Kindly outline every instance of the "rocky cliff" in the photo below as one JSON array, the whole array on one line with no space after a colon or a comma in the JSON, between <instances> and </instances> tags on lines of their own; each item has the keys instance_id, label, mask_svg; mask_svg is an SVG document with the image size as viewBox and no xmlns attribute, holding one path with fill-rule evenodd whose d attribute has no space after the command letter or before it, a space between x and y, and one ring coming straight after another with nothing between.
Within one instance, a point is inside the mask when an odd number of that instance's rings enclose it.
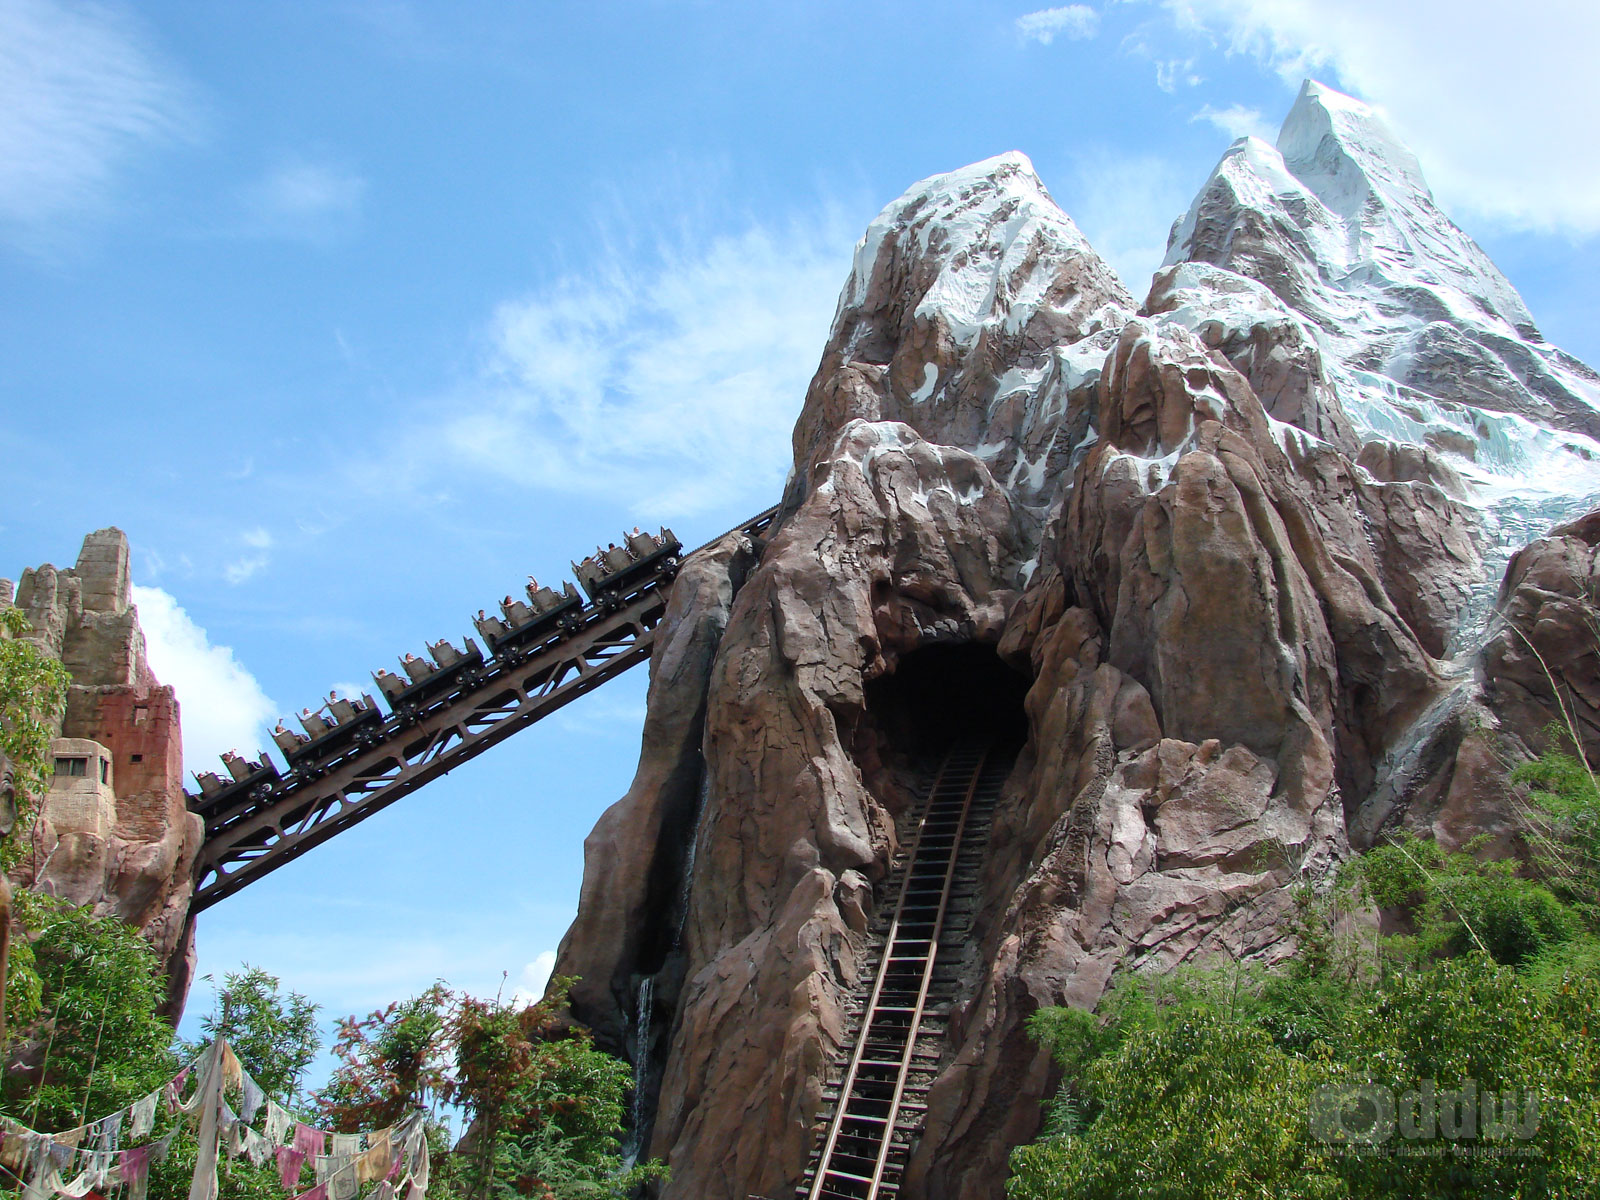
<instances>
[{"instance_id":1,"label":"rocky cliff","mask_svg":"<svg viewBox=\"0 0 1600 1200\"><path fill-rule=\"evenodd\" d=\"M193 971L194 935L188 912L194 856L203 836L198 817L188 811L182 787L182 754L178 704L171 688L160 685L149 668L136 608L131 603L128 541L119 529L104 529L86 536L75 568L58 569L48 564L24 572L15 588L0 580L0 605L14 602L33 626L28 637L67 668L72 678L66 710L52 747L58 770L31 829L17 831L27 845L12 878L17 883L120 918L142 930L164 963L169 985L168 1012L175 1018L181 1011Z\"/></svg>"},{"instance_id":2,"label":"rocky cliff","mask_svg":"<svg viewBox=\"0 0 1600 1200\"><path fill-rule=\"evenodd\" d=\"M1340 860L1399 825L1457 844L1482 831L1512 837L1505 775L1557 713L1555 679L1577 693L1586 738L1600 728L1600 678L1586 632L1598 534L1592 519L1558 528L1506 564L1518 545L1593 506L1600 479L1600 380L1541 338L1514 288L1433 203L1417 163L1364 105L1308 83L1273 146L1250 138L1233 145L1173 232L1169 257L1140 306L1050 198L1024 157L1012 153L914 185L867 228L798 420L782 519L761 545L734 536L686 564L656 648L639 776L590 836L580 910L556 969L580 977L573 1011L639 1064L638 1133L674 1169L666 1196L713 1200L793 1194L867 952L866 928L917 773L948 738L1012 715L1027 731L990 836L976 928L961 963L962 987L903 1196L999 1198L1008 1149L1035 1133L1051 1067L1022 1025L1043 1004L1094 1005L1116 970L1162 970L1212 954L1269 963L1287 954L1293 889L1325 885Z\"/></svg>"}]
</instances>

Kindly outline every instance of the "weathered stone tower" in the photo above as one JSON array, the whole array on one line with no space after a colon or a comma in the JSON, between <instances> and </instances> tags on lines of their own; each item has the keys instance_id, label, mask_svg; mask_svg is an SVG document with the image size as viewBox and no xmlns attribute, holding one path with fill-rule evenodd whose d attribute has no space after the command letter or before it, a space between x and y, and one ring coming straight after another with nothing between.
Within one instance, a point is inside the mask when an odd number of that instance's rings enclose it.
<instances>
[{"instance_id":1,"label":"weathered stone tower","mask_svg":"<svg viewBox=\"0 0 1600 1200\"><path fill-rule=\"evenodd\" d=\"M175 1018L182 1009L193 967L193 930L188 913L193 859L202 835L198 819L187 811L182 785L182 749L178 704L172 689L157 682L146 659L144 638L131 597L128 542L121 529L107 528L87 535L74 568L58 569L48 564L24 571L17 586L0 579L0 605L16 604L33 627L27 636L66 667L73 678L66 710L52 748L56 771L33 828L17 831L27 848L13 875L15 883L114 915L142 930L163 960L170 983L168 1011Z\"/></svg>"}]
</instances>

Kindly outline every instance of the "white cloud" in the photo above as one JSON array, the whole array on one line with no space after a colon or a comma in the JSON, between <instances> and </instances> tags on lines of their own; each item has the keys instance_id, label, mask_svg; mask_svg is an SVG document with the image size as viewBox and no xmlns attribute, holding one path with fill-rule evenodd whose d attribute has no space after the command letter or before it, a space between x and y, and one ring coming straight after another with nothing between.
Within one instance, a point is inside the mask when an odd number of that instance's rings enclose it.
<instances>
[{"instance_id":1,"label":"white cloud","mask_svg":"<svg viewBox=\"0 0 1600 1200\"><path fill-rule=\"evenodd\" d=\"M183 136L193 127L183 86L154 52L130 15L108 5L34 0L7 0L0 4L0 221L13 241L30 246L49 239L52 222L96 211L107 204L117 170L140 149Z\"/></svg>"},{"instance_id":2,"label":"white cloud","mask_svg":"<svg viewBox=\"0 0 1600 1200\"><path fill-rule=\"evenodd\" d=\"M1092 38L1098 30L1099 14L1087 5L1073 4L1031 12L1016 19L1015 26L1022 39L1049 46L1058 35L1073 39Z\"/></svg>"},{"instance_id":3,"label":"white cloud","mask_svg":"<svg viewBox=\"0 0 1600 1200\"><path fill-rule=\"evenodd\" d=\"M1174 217L1185 212L1192 198L1193 177L1166 159L1145 155L1126 155L1104 149L1079 157L1069 187L1062 193L1064 206L1096 251L1115 269L1137 301L1144 298L1153 274L1165 255L1166 236Z\"/></svg>"},{"instance_id":4,"label":"white cloud","mask_svg":"<svg viewBox=\"0 0 1600 1200\"><path fill-rule=\"evenodd\" d=\"M1206 121L1235 140L1249 135L1272 141L1275 132L1267 123L1258 109L1235 104L1219 110L1208 103L1190 118L1190 122Z\"/></svg>"},{"instance_id":5,"label":"white cloud","mask_svg":"<svg viewBox=\"0 0 1600 1200\"><path fill-rule=\"evenodd\" d=\"M1476 0L1162 0L1179 27L1221 38L1232 51L1254 54L1292 83L1317 73L1385 109L1400 136L1418 153L1432 184L1449 205L1515 227L1593 234L1600 231L1600 156L1591 152L1600 122L1600 90L1590 84L1600 53L1600 6L1584 0L1542 0L1516 8Z\"/></svg>"},{"instance_id":6,"label":"white cloud","mask_svg":"<svg viewBox=\"0 0 1600 1200\"><path fill-rule=\"evenodd\" d=\"M321 241L347 228L359 216L367 185L360 175L340 165L296 160L280 164L244 190L247 233Z\"/></svg>"},{"instance_id":7,"label":"white cloud","mask_svg":"<svg viewBox=\"0 0 1600 1200\"><path fill-rule=\"evenodd\" d=\"M246 553L223 567L224 578L231 584L238 585L247 581L267 566L270 560L270 551L274 543L272 536L267 530L259 527L244 532L238 540L248 549Z\"/></svg>"},{"instance_id":8,"label":"white cloud","mask_svg":"<svg viewBox=\"0 0 1600 1200\"><path fill-rule=\"evenodd\" d=\"M654 522L694 514L739 495L775 495L790 462L789 431L818 362L856 237L834 216L780 227L751 223L742 230L661 248L604 252L590 269L499 307L487 333L489 352L480 375L444 402L435 401L384 462L371 464L371 485L390 492L397 477L418 488L461 471L491 474L519 486L617 498Z\"/></svg>"},{"instance_id":9,"label":"white cloud","mask_svg":"<svg viewBox=\"0 0 1600 1200\"><path fill-rule=\"evenodd\" d=\"M233 748L250 755L267 744L266 725L278 711L251 673L236 660L230 647L211 644L204 629L200 628L170 594L160 589L135 585L132 589L152 671L161 682L174 687L180 706L185 763L189 770L216 770L216 756Z\"/></svg>"},{"instance_id":10,"label":"white cloud","mask_svg":"<svg viewBox=\"0 0 1600 1200\"><path fill-rule=\"evenodd\" d=\"M547 950L539 954L530 962L524 966L516 981L512 1001L518 1004L527 1004L536 1002L542 998L552 973L556 958L555 952Z\"/></svg>"},{"instance_id":11,"label":"white cloud","mask_svg":"<svg viewBox=\"0 0 1600 1200\"><path fill-rule=\"evenodd\" d=\"M224 578L231 584L238 585L247 581L262 570L270 562L267 555L258 553L246 555L224 566L223 571Z\"/></svg>"},{"instance_id":12,"label":"white cloud","mask_svg":"<svg viewBox=\"0 0 1600 1200\"><path fill-rule=\"evenodd\" d=\"M1203 77L1195 71L1195 60L1191 58L1180 59L1160 60L1156 62L1156 80L1158 88L1167 93L1175 92L1178 86L1196 86L1203 82Z\"/></svg>"}]
</instances>

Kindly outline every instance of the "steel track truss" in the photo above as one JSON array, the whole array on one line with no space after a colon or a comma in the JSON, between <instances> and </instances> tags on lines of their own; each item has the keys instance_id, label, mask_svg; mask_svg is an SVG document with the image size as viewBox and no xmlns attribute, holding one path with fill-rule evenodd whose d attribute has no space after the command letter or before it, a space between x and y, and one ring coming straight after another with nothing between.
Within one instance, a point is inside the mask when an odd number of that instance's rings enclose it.
<instances>
[{"instance_id":1,"label":"steel track truss","mask_svg":"<svg viewBox=\"0 0 1600 1200\"><path fill-rule=\"evenodd\" d=\"M614 612L594 604L583 610L580 627L553 636L543 644L489 659L462 679L460 690L420 706L394 711L363 740L329 761L293 771L204 816L204 840L195 865L196 886L189 911L199 913L650 657L657 626L665 612L673 577L665 574L640 587ZM737 528L756 537L765 531L776 515L775 508Z\"/></svg>"}]
</instances>

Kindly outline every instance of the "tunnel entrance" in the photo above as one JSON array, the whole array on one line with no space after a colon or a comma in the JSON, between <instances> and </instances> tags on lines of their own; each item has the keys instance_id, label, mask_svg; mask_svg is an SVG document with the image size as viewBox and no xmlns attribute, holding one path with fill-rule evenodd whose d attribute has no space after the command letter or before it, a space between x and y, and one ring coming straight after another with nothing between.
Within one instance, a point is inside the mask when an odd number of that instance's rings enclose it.
<instances>
[{"instance_id":1,"label":"tunnel entrance","mask_svg":"<svg viewBox=\"0 0 1600 1200\"><path fill-rule=\"evenodd\" d=\"M932 1088L947 1067L956 1044L946 1042L951 1010L974 995L984 974L983 882L994 816L1029 728L1024 703L1031 678L1003 662L992 645L935 643L902 657L893 672L868 683L855 754L864 782L895 820L898 842L873 890L873 910L862 931L868 935L842 1039L830 1067L807 1168L794 1189L797 1197L862 1200L899 1194Z\"/></svg>"},{"instance_id":2,"label":"tunnel entrance","mask_svg":"<svg viewBox=\"0 0 1600 1200\"><path fill-rule=\"evenodd\" d=\"M1024 702L1032 678L1002 661L991 644L962 643L928 645L901 658L894 671L867 684L865 705L878 732L895 749L916 758L940 757L956 742L969 739L992 743L997 751L1013 755L1025 742L1028 730Z\"/></svg>"}]
</instances>

